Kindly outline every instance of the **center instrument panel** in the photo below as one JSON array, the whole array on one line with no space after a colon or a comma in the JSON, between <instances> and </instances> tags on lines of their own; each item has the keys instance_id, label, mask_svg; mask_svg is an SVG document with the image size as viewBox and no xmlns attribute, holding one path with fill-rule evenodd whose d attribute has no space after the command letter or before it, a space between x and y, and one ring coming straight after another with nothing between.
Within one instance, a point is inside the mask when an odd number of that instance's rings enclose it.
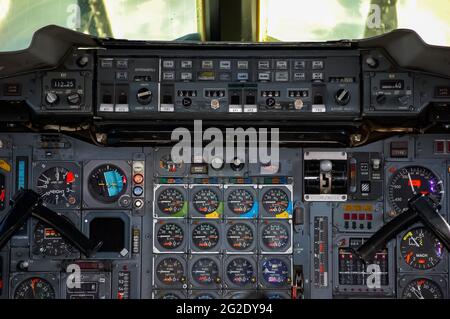
<instances>
[{"instance_id":1,"label":"center instrument panel","mask_svg":"<svg viewBox=\"0 0 450 319\"><path fill-rule=\"evenodd\" d=\"M10 199L18 190L30 188L39 193L45 205L62 215L89 237L105 244L94 256L87 258L65 241L57 231L35 220L30 220L0 252L0 298L134 299L291 298L375 298L437 299L449 298L449 256L442 244L421 223L410 227L373 256L373 263L363 263L353 252L383 225L404 211L415 190L440 202L440 210L445 219L449 217L450 134L421 134L413 130L392 129L391 135L364 144L364 135L354 135L352 141L362 145L337 146L329 141L332 136L322 132L320 143L298 145L281 142L279 165L254 164L241 157L228 164L218 156L210 164L199 162L178 164L173 161L167 139L150 145L145 143L152 135L145 130L153 124L173 128L194 120L210 120L230 126L267 124L271 128L288 121L300 130L304 126L373 127L391 122L397 125L408 119L423 121L430 109L448 110L450 99L450 79L442 75L410 68L389 54L390 50L364 43L357 46L348 42L312 46L240 44L174 44L96 41L85 39L65 53L53 67L46 64L53 60L51 54L27 72L14 62L0 68L0 123L8 123L0 130L0 219L10 207ZM108 145L108 134L120 134L123 130L134 136L132 145ZM71 288L72 271L73 266L81 270L81 287ZM91 137L75 138L79 131L88 131ZM36 57L32 55L22 64L30 66Z\"/></svg>"},{"instance_id":2,"label":"center instrument panel","mask_svg":"<svg viewBox=\"0 0 450 319\"><path fill-rule=\"evenodd\" d=\"M220 165L196 164L176 164L171 160L170 148L126 148L116 149L99 147L59 134L12 134L0 134L0 152L1 212L9 208L8 197L19 188L32 188L42 195L44 203L68 219L90 238L105 241L102 249L90 258L83 257L52 228L33 220L20 230L1 253L1 297L8 298L243 298L259 293L268 298L292 298L293 287L301 286L304 298L349 298L353 297L420 298L447 298L449 291L448 253L439 241L420 224L411 227L374 256L373 263L381 275L378 287L368 288L367 281L372 272L351 251L385 223L405 209L412 185L440 201L442 213L447 219L449 159L436 148L445 140L445 145L450 144L450 136L409 136L392 138L359 148L333 149L281 148L281 164L275 168L245 163ZM80 289L67 289L67 265L76 264L81 268L82 284Z\"/></svg>"}]
</instances>

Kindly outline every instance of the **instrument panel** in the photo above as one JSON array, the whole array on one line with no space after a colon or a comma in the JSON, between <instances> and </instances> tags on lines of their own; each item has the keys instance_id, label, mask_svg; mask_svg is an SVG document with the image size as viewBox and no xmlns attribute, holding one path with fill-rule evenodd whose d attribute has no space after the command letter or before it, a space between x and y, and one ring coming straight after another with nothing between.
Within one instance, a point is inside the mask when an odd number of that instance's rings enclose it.
<instances>
[{"instance_id":1,"label":"instrument panel","mask_svg":"<svg viewBox=\"0 0 450 319\"><path fill-rule=\"evenodd\" d=\"M58 232L41 222L32 219L1 252L2 297L35 299L74 298L151 298L176 299L240 298L261 294L267 298L291 298L295 288L302 282L303 298L446 298L448 294L448 276L449 254L437 238L420 223L412 226L376 254L371 263L362 263L353 251L386 222L404 211L404 200L413 195L413 188L422 193L431 193L441 204L441 213L446 217L449 160L444 156L435 155L434 148L442 136L412 136L396 137L358 148L334 150L315 148L282 148L279 170L270 176L246 161L239 164L240 178L229 172L236 172L226 162L215 170L215 177L205 177L202 172L192 175L191 164L174 165L168 156L171 148L121 148L121 152L108 148L100 148L61 134L50 136L43 134L10 134L0 136L4 146L0 150L5 193L11 194L16 187L27 185L41 193L44 203L66 218L90 238L103 241L104 245L93 257L87 258L64 240ZM68 265L77 265L82 273L81 287L67 289ZM41 142L50 138L71 144L70 148L51 148ZM391 148L401 142L410 147L404 150L406 157L401 157ZM380 276L373 279L374 272Z\"/></svg>"}]
</instances>

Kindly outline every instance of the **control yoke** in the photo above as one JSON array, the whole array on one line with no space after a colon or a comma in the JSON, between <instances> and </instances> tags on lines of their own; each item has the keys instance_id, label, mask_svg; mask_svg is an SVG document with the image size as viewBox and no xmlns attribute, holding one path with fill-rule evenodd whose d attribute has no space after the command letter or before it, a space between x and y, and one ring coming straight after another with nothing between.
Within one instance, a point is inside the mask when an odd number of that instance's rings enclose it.
<instances>
[{"instance_id":1,"label":"control yoke","mask_svg":"<svg viewBox=\"0 0 450 319\"><path fill-rule=\"evenodd\" d=\"M450 251L450 226L444 218L439 214L438 205L427 195L418 194L409 200L409 209L401 214L385 225L379 230L361 246L358 248L357 253L364 261L369 261L376 253L378 251L384 247L388 241L394 238L397 234L416 223L421 221L437 237L446 248L446 249Z\"/></svg>"},{"instance_id":2,"label":"control yoke","mask_svg":"<svg viewBox=\"0 0 450 319\"><path fill-rule=\"evenodd\" d=\"M12 206L3 219L0 224L0 250L2 249L18 229L24 225L31 216L37 219L53 228L61 234L67 241L81 252L88 257L95 253L102 246L103 242L94 243L81 232L71 223L63 217L59 215L55 212L42 205L42 201L37 193L31 190L20 190L14 197L12 201Z\"/></svg>"}]
</instances>

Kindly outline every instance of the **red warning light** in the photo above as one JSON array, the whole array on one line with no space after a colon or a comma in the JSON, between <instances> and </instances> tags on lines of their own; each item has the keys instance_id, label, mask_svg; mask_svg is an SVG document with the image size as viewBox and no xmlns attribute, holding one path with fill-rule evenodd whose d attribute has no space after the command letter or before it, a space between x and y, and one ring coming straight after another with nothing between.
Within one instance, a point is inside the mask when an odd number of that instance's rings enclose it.
<instances>
[{"instance_id":1,"label":"red warning light","mask_svg":"<svg viewBox=\"0 0 450 319\"><path fill-rule=\"evenodd\" d=\"M408 181L408 186L411 186L420 188L422 185L422 181L419 179L416 179Z\"/></svg>"},{"instance_id":2,"label":"red warning light","mask_svg":"<svg viewBox=\"0 0 450 319\"><path fill-rule=\"evenodd\" d=\"M68 172L66 176L66 182L67 184L71 184L75 182L75 176L73 172Z\"/></svg>"}]
</instances>

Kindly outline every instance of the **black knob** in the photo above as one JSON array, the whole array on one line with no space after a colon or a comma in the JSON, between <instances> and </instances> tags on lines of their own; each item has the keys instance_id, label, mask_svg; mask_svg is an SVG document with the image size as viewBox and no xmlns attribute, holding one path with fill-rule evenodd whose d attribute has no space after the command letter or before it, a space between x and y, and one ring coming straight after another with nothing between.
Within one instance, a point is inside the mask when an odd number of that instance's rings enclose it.
<instances>
[{"instance_id":1,"label":"black knob","mask_svg":"<svg viewBox=\"0 0 450 319\"><path fill-rule=\"evenodd\" d=\"M351 100L351 96L350 92L346 89L340 89L336 92L335 97L335 99L337 104L343 106L347 105L350 101Z\"/></svg>"},{"instance_id":2,"label":"black knob","mask_svg":"<svg viewBox=\"0 0 450 319\"><path fill-rule=\"evenodd\" d=\"M18 266L18 268L23 271L24 271L28 270L29 266L29 262L27 261L20 261L17 266Z\"/></svg>"},{"instance_id":3,"label":"black knob","mask_svg":"<svg viewBox=\"0 0 450 319\"><path fill-rule=\"evenodd\" d=\"M152 91L151 91L147 88L142 88L138 90L137 95L137 100L140 104L145 105L150 104L152 100Z\"/></svg>"},{"instance_id":4,"label":"black knob","mask_svg":"<svg viewBox=\"0 0 450 319\"><path fill-rule=\"evenodd\" d=\"M236 157L230 165L231 169L234 171L240 171L244 168L245 164L243 161Z\"/></svg>"},{"instance_id":5,"label":"black knob","mask_svg":"<svg viewBox=\"0 0 450 319\"><path fill-rule=\"evenodd\" d=\"M266 99L266 103L267 107L272 108L275 106L276 102L277 101L273 98L271 97Z\"/></svg>"},{"instance_id":6,"label":"black knob","mask_svg":"<svg viewBox=\"0 0 450 319\"><path fill-rule=\"evenodd\" d=\"M189 108L192 104L192 99L190 98L183 98L182 101L182 105L187 108Z\"/></svg>"},{"instance_id":7,"label":"black knob","mask_svg":"<svg viewBox=\"0 0 450 319\"><path fill-rule=\"evenodd\" d=\"M79 105L81 102L81 97L78 93L74 93L67 96L67 100L70 105Z\"/></svg>"}]
</instances>

